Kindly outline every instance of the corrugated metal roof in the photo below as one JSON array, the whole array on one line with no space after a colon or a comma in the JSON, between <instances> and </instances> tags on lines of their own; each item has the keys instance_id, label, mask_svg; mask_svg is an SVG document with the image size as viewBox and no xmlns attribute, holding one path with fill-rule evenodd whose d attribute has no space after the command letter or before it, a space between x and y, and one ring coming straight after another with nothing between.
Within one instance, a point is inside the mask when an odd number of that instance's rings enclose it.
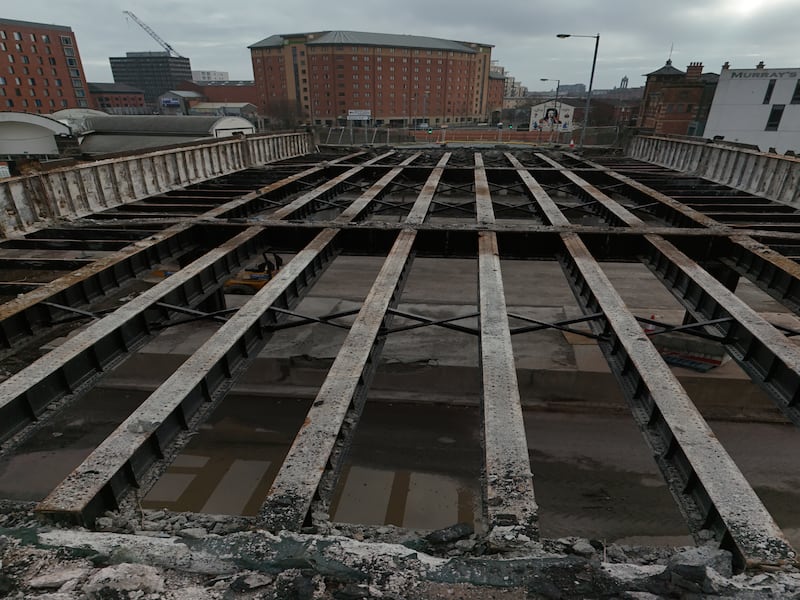
<instances>
[{"instance_id":1,"label":"corrugated metal roof","mask_svg":"<svg viewBox=\"0 0 800 600\"><path fill-rule=\"evenodd\" d=\"M306 41L306 45L351 45L412 48L443 50L474 54L476 50L461 42L429 37L409 35L346 31L328 31L317 33L315 39ZM310 34L288 34L286 35L273 35L248 47L252 48L279 47L284 45L288 39L305 36Z\"/></svg>"},{"instance_id":2,"label":"corrugated metal roof","mask_svg":"<svg viewBox=\"0 0 800 600\"><path fill-rule=\"evenodd\" d=\"M99 133L134 133L144 135L153 134L167 136L172 134L183 135L208 136L217 121L224 117L214 116L179 116L157 115L133 116L111 116L86 119L89 128Z\"/></svg>"}]
</instances>

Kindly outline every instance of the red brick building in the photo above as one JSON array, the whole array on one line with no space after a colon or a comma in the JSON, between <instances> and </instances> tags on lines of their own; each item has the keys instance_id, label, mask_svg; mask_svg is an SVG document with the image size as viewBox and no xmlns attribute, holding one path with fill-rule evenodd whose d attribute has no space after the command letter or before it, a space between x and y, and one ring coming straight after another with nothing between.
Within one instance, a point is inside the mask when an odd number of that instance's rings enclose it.
<instances>
[{"instance_id":1,"label":"red brick building","mask_svg":"<svg viewBox=\"0 0 800 600\"><path fill-rule=\"evenodd\" d=\"M227 80L225 81L185 81L179 84L176 89L184 91L193 91L198 93L205 97L208 102L235 103L245 102L258 106L258 95L256 85L254 81L241 80Z\"/></svg>"},{"instance_id":2,"label":"red brick building","mask_svg":"<svg viewBox=\"0 0 800 600\"><path fill-rule=\"evenodd\" d=\"M370 111L371 122L376 125L408 126L412 123L442 124L486 121L489 113L489 75L492 46L417 36L338 31L270 36L250 47L258 98L256 104L263 115L282 122L309 121L319 125L345 124L349 110Z\"/></svg>"},{"instance_id":3,"label":"red brick building","mask_svg":"<svg viewBox=\"0 0 800 600\"><path fill-rule=\"evenodd\" d=\"M493 121L496 116L498 117L502 111L503 107L505 84L505 74L490 73L489 79L488 98L489 112L491 116L489 120Z\"/></svg>"},{"instance_id":4,"label":"red brick building","mask_svg":"<svg viewBox=\"0 0 800 600\"><path fill-rule=\"evenodd\" d=\"M146 107L144 93L143 91L127 84L117 83L99 83L89 82L88 85L89 92L92 99L92 107L102 111L118 114L124 114L128 112L140 113ZM131 111L127 109L136 109Z\"/></svg>"},{"instance_id":5,"label":"red brick building","mask_svg":"<svg viewBox=\"0 0 800 600\"><path fill-rule=\"evenodd\" d=\"M70 27L4 19L0 19L0 110L48 114L65 108L90 107L87 84L75 37Z\"/></svg>"},{"instance_id":6,"label":"red brick building","mask_svg":"<svg viewBox=\"0 0 800 600\"><path fill-rule=\"evenodd\" d=\"M702 74L703 65L699 62L691 62L685 73L672 66L672 60L667 60L665 66L646 75L647 79L642 105L639 116L638 126L645 131L657 134L702 135L719 76L711 73Z\"/></svg>"}]
</instances>

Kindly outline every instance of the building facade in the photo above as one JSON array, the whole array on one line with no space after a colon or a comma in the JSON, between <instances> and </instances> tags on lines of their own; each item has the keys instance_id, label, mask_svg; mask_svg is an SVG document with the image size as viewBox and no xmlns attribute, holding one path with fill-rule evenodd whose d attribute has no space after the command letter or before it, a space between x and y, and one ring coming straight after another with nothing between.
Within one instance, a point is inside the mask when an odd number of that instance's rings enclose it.
<instances>
[{"instance_id":1,"label":"building facade","mask_svg":"<svg viewBox=\"0 0 800 600\"><path fill-rule=\"evenodd\" d=\"M90 107L87 84L75 36L70 27L4 19L0 19L0 110L45 114L66 108Z\"/></svg>"},{"instance_id":2,"label":"building facade","mask_svg":"<svg viewBox=\"0 0 800 600\"><path fill-rule=\"evenodd\" d=\"M124 83L142 90L145 96L145 102L150 106L155 107L158 97L168 91L176 88L180 82L193 79L189 58L172 56L167 51L162 52L127 52L125 57L110 57L110 62L113 78L116 83Z\"/></svg>"},{"instance_id":3,"label":"building facade","mask_svg":"<svg viewBox=\"0 0 800 600\"><path fill-rule=\"evenodd\" d=\"M340 31L272 36L250 46L260 112L274 120L285 122L307 121L319 125L346 124L353 110L374 125L408 126L415 123L445 124L486 121L489 113L489 75L492 47L488 45L416 36Z\"/></svg>"},{"instance_id":4,"label":"building facade","mask_svg":"<svg viewBox=\"0 0 800 600\"><path fill-rule=\"evenodd\" d=\"M721 136L727 141L757 145L761 151L774 150L781 153L789 151L800 153L800 68L765 69L762 62L754 69L730 69L727 63L723 67L712 103L705 134L709 137Z\"/></svg>"},{"instance_id":5,"label":"building facade","mask_svg":"<svg viewBox=\"0 0 800 600\"><path fill-rule=\"evenodd\" d=\"M254 81L250 80L228 80L224 81L210 81L206 82L188 81L182 82L177 86L176 90L193 91L199 93L209 102L242 102L249 103L254 105L258 105L258 95L256 86Z\"/></svg>"},{"instance_id":6,"label":"building facade","mask_svg":"<svg viewBox=\"0 0 800 600\"><path fill-rule=\"evenodd\" d=\"M665 66L646 75L647 78L638 125L643 131L656 134L668 134L698 136L703 135L718 76L712 73L703 74L703 65L699 62L690 63L685 73L674 67L671 60L667 60Z\"/></svg>"},{"instance_id":7,"label":"building facade","mask_svg":"<svg viewBox=\"0 0 800 600\"><path fill-rule=\"evenodd\" d=\"M191 72L193 81L201 82L216 81L224 81L229 80L229 73L224 71L208 70L194 70Z\"/></svg>"},{"instance_id":8,"label":"building facade","mask_svg":"<svg viewBox=\"0 0 800 600\"><path fill-rule=\"evenodd\" d=\"M114 114L138 114L144 111L146 107L144 92L127 84L117 83L102 83L88 82L88 88L92 100L91 107L106 112Z\"/></svg>"}]
</instances>

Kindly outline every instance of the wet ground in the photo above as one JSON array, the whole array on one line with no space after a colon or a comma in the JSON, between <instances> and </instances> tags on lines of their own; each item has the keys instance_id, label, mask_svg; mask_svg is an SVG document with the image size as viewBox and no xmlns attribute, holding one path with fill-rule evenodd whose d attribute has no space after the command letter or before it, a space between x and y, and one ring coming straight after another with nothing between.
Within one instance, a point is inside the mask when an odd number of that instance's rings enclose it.
<instances>
[{"instance_id":1,"label":"wet ground","mask_svg":"<svg viewBox=\"0 0 800 600\"><path fill-rule=\"evenodd\" d=\"M525 420L543 537L573 535L615 541L670 545L689 543L685 525L631 419L623 417L526 411ZM369 402L332 503L332 521L432 529L460 522L473 522L480 513L480 467L479 414L476 407L395 404ZM142 507L236 515L255 515L309 406L306 401L269 399L233 394L225 400L142 501ZM15 453L0 462L0 497L21 500L40 500L147 396L143 392L96 390L52 421ZM794 544L800 543L800 523L793 508L800 500L800 480L790 459L800 448L800 440L791 426L716 422L711 425ZM770 439L770 451L763 446L764 438Z\"/></svg>"}]
</instances>

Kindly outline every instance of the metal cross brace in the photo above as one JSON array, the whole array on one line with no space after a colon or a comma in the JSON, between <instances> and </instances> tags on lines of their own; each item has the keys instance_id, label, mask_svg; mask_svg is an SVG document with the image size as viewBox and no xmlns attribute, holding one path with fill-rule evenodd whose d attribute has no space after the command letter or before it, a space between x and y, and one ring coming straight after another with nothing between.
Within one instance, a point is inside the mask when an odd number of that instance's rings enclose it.
<instances>
[{"instance_id":1,"label":"metal cross brace","mask_svg":"<svg viewBox=\"0 0 800 600\"><path fill-rule=\"evenodd\" d=\"M473 335L479 335L479 329L467 327L452 324L453 322L465 319L477 317L480 313L475 313L444 319L434 320L423 316L394 309L389 309L390 314L421 322L414 325L403 326L385 330L381 333L388 334L401 332L433 325Z\"/></svg>"},{"instance_id":2,"label":"metal cross brace","mask_svg":"<svg viewBox=\"0 0 800 600\"><path fill-rule=\"evenodd\" d=\"M508 313L509 317L531 323L536 325L514 328L510 330L511 335L538 331L548 329L556 329L562 331L571 333L593 339L603 339L602 336L592 333L571 328L565 326L567 325L585 322L603 317L603 313L595 313L577 318L563 320L552 323L541 321L521 315L512 313Z\"/></svg>"},{"instance_id":3,"label":"metal cross brace","mask_svg":"<svg viewBox=\"0 0 800 600\"><path fill-rule=\"evenodd\" d=\"M300 320L279 323L265 328L266 331L277 331L296 327L312 323L319 323L343 329L349 330L351 326L333 322L334 319L357 314L361 308L353 309L316 317L304 315L289 310L276 307L272 307L271 310L282 314L295 317Z\"/></svg>"},{"instance_id":4,"label":"metal cross brace","mask_svg":"<svg viewBox=\"0 0 800 600\"><path fill-rule=\"evenodd\" d=\"M636 316L637 321L647 324L655 325L662 328L662 331L646 332L650 337L666 333L681 332L697 337L719 342L724 343L726 338L701 331L698 329L706 326L710 326L733 321L730 317L700 322L696 322L675 326L647 318Z\"/></svg>"}]
</instances>

